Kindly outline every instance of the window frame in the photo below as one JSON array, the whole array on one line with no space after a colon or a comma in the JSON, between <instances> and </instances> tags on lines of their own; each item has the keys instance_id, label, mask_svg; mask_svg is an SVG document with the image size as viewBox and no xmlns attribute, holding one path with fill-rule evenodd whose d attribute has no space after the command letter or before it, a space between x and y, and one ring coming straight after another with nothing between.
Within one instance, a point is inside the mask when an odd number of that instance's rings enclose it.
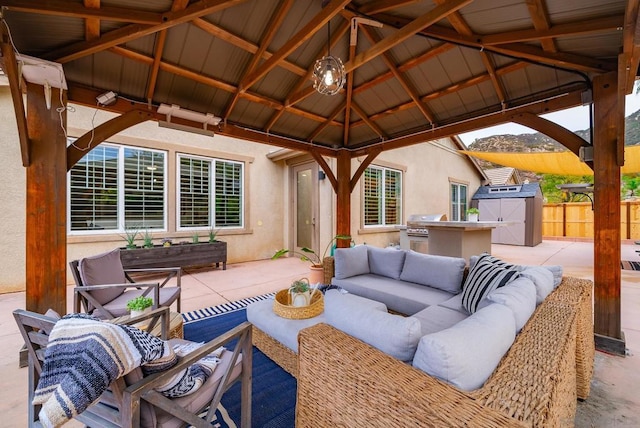
<instances>
[{"instance_id":1,"label":"window frame","mask_svg":"<svg viewBox=\"0 0 640 428\"><path fill-rule=\"evenodd\" d=\"M469 184L464 182L451 180L449 182L449 209L450 221L465 221L467 217L466 212L470 205L469 194ZM458 199L457 203L459 211L459 218L454 218L453 212L454 210L453 192L452 191L455 185L458 189ZM464 208L461 209L460 194L461 196L460 188L464 186L465 192L465 199Z\"/></svg>"},{"instance_id":2,"label":"window frame","mask_svg":"<svg viewBox=\"0 0 640 428\"><path fill-rule=\"evenodd\" d=\"M378 229L393 228L402 224L404 216L404 188L405 170L401 168L382 165L374 164L368 166L362 174L361 208L361 220L362 228L366 230ZM381 208L380 215L382 223L378 224L366 224L366 206L365 199L366 187L364 179L368 169L375 169L381 171L381 183L379 204ZM391 171L397 173L399 177L399 192L396 196L399 206L397 218L398 223L390 224L386 224L386 210L387 206L386 201L386 175L387 171Z\"/></svg>"},{"instance_id":3,"label":"window frame","mask_svg":"<svg viewBox=\"0 0 640 428\"><path fill-rule=\"evenodd\" d=\"M149 229L152 232L168 232L168 226L169 201L168 196L168 177L169 173L168 162L168 151L163 150L109 142L102 142L91 150L101 147L108 147L117 149L117 182L116 187L117 227L110 229L94 229L72 230L72 194L71 169L67 173L67 235L72 236L95 235L121 234L126 232L125 221L125 150L145 151L163 154L162 168L163 168L162 192L163 206L163 216L162 227ZM74 140L70 140L70 144Z\"/></svg>"},{"instance_id":4,"label":"window frame","mask_svg":"<svg viewBox=\"0 0 640 428\"><path fill-rule=\"evenodd\" d=\"M209 230L213 228L216 230L245 230L246 226L246 187L247 183L246 176L246 161L220 158L180 152L176 154L176 170L175 174L176 184L176 195L175 200L176 216L175 227L176 231L198 231ZM209 171L209 226L181 226L181 158L194 159L210 162ZM239 210L240 220L240 224L236 226L224 226L220 227L215 224L215 217L216 213L215 208L215 185L216 163L219 162L229 163L241 166L239 177L241 181L240 192L240 205Z\"/></svg>"}]
</instances>

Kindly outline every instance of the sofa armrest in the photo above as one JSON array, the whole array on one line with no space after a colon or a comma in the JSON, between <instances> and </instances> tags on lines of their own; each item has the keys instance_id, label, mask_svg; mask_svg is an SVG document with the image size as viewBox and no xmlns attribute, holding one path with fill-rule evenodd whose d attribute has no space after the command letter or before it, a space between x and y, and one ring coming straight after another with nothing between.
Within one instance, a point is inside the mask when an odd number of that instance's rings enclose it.
<instances>
[{"instance_id":1,"label":"sofa armrest","mask_svg":"<svg viewBox=\"0 0 640 428\"><path fill-rule=\"evenodd\" d=\"M299 332L298 384L296 414L296 427L340 426L345 427L378 426L441 426L527 426L522 423L483 405L466 393L427 375L326 324L319 324Z\"/></svg>"}]
</instances>

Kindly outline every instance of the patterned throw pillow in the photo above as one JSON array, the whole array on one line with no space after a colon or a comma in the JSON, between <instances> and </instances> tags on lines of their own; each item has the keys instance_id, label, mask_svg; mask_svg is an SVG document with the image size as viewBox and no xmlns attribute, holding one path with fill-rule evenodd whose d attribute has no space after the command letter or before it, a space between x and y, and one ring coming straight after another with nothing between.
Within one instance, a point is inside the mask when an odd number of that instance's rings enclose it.
<instances>
[{"instance_id":1,"label":"patterned throw pillow","mask_svg":"<svg viewBox=\"0 0 640 428\"><path fill-rule=\"evenodd\" d=\"M507 284L519 276L517 267L507 263L488 254L483 254L479 258L470 271L464 283L462 293L462 306L471 314L475 313L478 308L479 303L492 291Z\"/></svg>"}]
</instances>

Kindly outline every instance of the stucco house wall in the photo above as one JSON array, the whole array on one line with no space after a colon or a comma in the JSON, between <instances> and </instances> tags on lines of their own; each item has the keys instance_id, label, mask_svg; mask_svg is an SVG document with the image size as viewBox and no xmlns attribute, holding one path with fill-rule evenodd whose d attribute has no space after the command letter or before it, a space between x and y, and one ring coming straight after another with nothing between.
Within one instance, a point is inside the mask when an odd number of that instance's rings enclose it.
<instances>
[{"instance_id":1,"label":"stucco house wall","mask_svg":"<svg viewBox=\"0 0 640 428\"><path fill-rule=\"evenodd\" d=\"M311 156L304 154L293 155L285 159L275 160L270 156L280 148L217 135L213 137L159 127L156 122L144 122L107 139L112 143L163 150L167 152L167 213L168 231L154 232L157 243L162 238L170 238L175 241L190 240L192 232L176 231L176 153L184 153L245 162L245 227L241 230L221 230L217 238L228 242L228 262L232 263L270 258L278 249L288 247L291 242L292 207L291 198L292 168L297 164L312 161ZM457 152L458 147L448 139L382 153L372 164L403 170L403 224L408 215L414 213L449 213L449 179L468 184L470 196L480 184L482 175L467 158ZM2 138L0 149L0 178L3 184L0 201L3 207L0 216L3 243L0 247L0 293L25 290L25 203L26 197L25 170L22 165L11 96L7 86L0 86L0 131ZM352 193L351 222L352 235L355 242L383 246L399 242L399 232L394 227L376 228L364 227L362 223L362 188L359 182ZM121 247L125 244L123 236L117 233L93 234L68 233L67 259L71 260ZM322 252L335 234L336 214L336 197L328 179L317 181L318 203L319 251ZM67 116L67 132L70 137L78 137L116 115L102 110L73 105ZM352 174L356 171L363 157L352 160ZM336 160L327 158L328 163L335 174ZM205 240L208 232L202 229L200 236ZM68 271L67 282L73 283L72 275Z\"/></svg>"}]
</instances>

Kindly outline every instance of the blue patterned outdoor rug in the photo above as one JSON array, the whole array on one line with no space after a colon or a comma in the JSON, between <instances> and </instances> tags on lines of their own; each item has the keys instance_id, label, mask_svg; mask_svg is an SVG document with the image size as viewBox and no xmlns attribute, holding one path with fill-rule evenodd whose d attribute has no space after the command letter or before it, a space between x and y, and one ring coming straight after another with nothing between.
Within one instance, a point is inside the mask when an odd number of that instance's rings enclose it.
<instances>
[{"instance_id":1,"label":"blue patterned outdoor rug","mask_svg":"<svg viewBox=\"0 0 640 428\"><path fill-rule=\"evenodd\" d=\"M271 428L292 428L295 424L296 380L260 351L254 347L253 352L252 413L252 427ZM245 306L253 301L269 298L272 294L258 297L183 314L185 320L184 331L185 339L200 342L210 340L247 320ZM224 394L212 425L221 428L240 426L240 384L236 384Z\"/></svg>"}]
</instances>

